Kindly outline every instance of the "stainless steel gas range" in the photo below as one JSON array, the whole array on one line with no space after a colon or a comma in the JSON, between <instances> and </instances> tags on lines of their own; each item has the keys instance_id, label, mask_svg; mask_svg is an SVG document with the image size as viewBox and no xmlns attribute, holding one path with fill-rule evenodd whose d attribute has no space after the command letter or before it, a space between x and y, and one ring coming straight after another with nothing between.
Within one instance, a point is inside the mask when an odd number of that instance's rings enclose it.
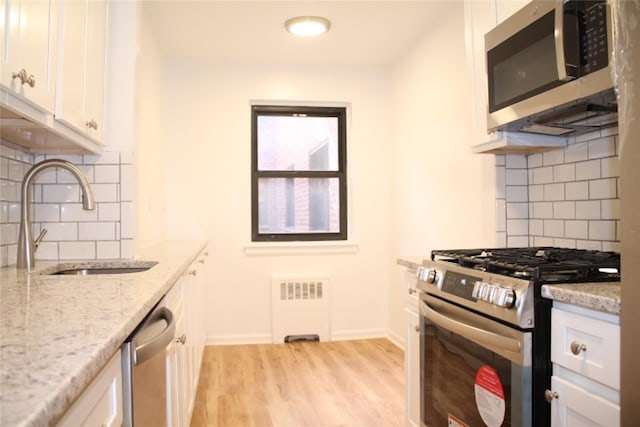
<instances>
[{"instance_id":1,"label":"stainless steel gas range","mask_svg":"<svg viewBox=\"0 0 640 427\"><path fill-rule=\"evenodd\" d=\"M424 426L547 426L550 422L550 407L545 398L545 391L550 388L551 372L550 351L551 301L541 297L541 285L612 281L620 280L620 258L619 253L548 247L515 248L435 250L417 271L417 285L420 301L421 421Z\"/></svg>"}]
</instances>

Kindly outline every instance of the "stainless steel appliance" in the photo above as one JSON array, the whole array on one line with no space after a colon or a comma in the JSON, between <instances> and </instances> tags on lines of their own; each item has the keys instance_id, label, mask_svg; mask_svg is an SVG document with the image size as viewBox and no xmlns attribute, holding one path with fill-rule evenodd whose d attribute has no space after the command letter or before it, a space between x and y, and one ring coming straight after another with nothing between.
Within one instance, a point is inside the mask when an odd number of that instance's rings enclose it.
<instances>
[{"instance_id":1,"label":"stainless steel appliance","mask_svg":"<svg viewBox=\"0 0 640 427\"><path fill-rule=\"evenodd\" d=\"M122 346L124 419L123 426L128 427L156 427L167 426L167 401L166 349L174 339L176 327L172 312L165 306L164 297L151 311Z\"/></svg>"},{"instance_id":2,"label":"stainless steel appliance","mask_svg":"<svg viewBox=\"0 0 640 427\"><path fill-rule=\"evenodd\" d=\"M534 248L516 248L441 250L432 251L430 260L424 262L417 272L420 311L421 421L424 426L548 426L550 422L550 406L545 399L545 391L550 388L551 373L550 344L551 301L541 296L541 285L585 282L620 281L620 257L618 253L547 247Z\"/></svg>"},{"instance_id":3,"label":"stainless steel appliance","mask_svg":"<svg viewBox=\"0 0 640 427\"><path fill-rule=\"evenodd\" d=\"M613 88L611 60L612 45L610 8L605 0L556 0L552 1L534 0L485 35L485 45L487 68L488 108L487 130L502 130L554 135L579 134L617 124L617 104Z\"/></svg>"}]
</instances>

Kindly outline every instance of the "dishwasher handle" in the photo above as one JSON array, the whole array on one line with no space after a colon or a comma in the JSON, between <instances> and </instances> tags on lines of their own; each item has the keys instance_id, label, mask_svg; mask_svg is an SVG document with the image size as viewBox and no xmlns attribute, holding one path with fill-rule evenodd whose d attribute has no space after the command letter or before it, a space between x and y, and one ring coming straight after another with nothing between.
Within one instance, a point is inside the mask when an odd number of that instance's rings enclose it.
<instances>
[{"instance_id":1,"label":"dishwasher handle","mask_svg":"<svg viewBox=\"0 0 640 427\"><path fill-rule=\"evenodd\" d=\"M152 358L157 354L165 350L174 339L176 327L172 311L165 307L159 307L150 314L132 341L132 358L133 366L137 366Z\"/></svg>"}]
</instances>

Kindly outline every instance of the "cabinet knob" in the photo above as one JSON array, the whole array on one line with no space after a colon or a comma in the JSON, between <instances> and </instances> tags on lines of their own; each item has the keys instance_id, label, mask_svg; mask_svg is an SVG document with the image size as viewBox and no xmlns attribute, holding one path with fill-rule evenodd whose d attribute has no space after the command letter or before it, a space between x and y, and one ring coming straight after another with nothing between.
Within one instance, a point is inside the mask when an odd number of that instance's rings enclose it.
<instances>
[{"instance_id":1,"label":"cabinet knob","mask_svg":"<svg viewBox=\"0 0 640 427\"><path fill-rule=\"evenodd\" d=\"M201 259L197 261L199 264L204 264L205 263L204 259Z\"/></svg>"},{"instance_id":2,"label":"cabinet knob","mask_svg":"<svg viewBox=\"0 0 640 427\"><path fill-rule=\"evenodd\" d=\"M571 351L574 355L578 355L581 353L580 352L588 350L585 344L578 343L577 341L573 341L570 345Z\"/></svg>"},{"instance_id":3,"label":"cabinet knob","mask_svg":"<svg viewBox=\"0 0 640 427\"><path fill-rule=\"evenodd\" d=\"M558 399L559 397L558 393L548 389L546 390L545 391L545 400L549 403L553 403L551 402L555 399Z\"/></svg>"},{"instance_id":4,"label":"cabinet knob","mask_svg":"<svg viewBox=\"0 0 640 427\"><path fill-rule=\"evenodd\" d=\"M417 324L414 328L416 332L420 332L420 326L418 325Z\"/></svg>"},{"instance_id":5,"label":"cabinet knob","mask_svg":"<svg viewBox=\"0 0 640 427\"><path fill-rule=\"evenodd\" d=\"M185 344L187 339L186 334L182 334L180 337L175 340L175 341L180 343L184 345Z\"/></svg>"},{"instance_id":6,"label":"cabinet knob","mask_svg":"<svg viewBox=\"0 0 640 427\"><path fill-rule=\"evenodd\" d=\"M96 120L94 119L91 120L86 122L86 124L87 128L91 128L95 130L99 129L98 128L98 124Z\"/></svg>"},{"instance_id":7,"label":"cabinet knob","mask_svg":"<svg viewBox=\"0 0 640 427\"><path fill-rule=\"evenodd\" d=\"M24 68L17 72L18 73L14 72L12 74L12 78L14 79L19 78L21 82L21 85L28 84L31 88L35 87L36 81L34 76L27 73L27 72Z\"/></svg>"},{"instance_id":8,"label":"cabinet knob","mask_svg":"<svg viewBox=\"0 0 640 427\"><path fill-rule=\"evenodd\" d=\"M189 274L193 276L196 276L197 274L197 270L193 269L195 270L193 270L189 271L188 275Z\"/></svg>"},{"instance_id":9,"label":"cabinet knob","mask_svg":"<svg viewBox=\"0 0 640 427\"><path fill-rule=\"evenodd\" d=\"M414 288L409 288L408 291L409 294L412 295L416 293L418 291Z\"/></svg>"}]
</instances>

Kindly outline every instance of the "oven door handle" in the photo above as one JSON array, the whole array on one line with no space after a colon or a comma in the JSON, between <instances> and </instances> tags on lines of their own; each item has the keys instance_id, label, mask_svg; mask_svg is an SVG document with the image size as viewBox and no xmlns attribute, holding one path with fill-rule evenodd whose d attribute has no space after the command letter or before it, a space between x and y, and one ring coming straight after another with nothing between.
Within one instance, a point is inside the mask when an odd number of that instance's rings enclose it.
<instances>
[{"instance_id":1,"label":"oven door handle","mask_svg":"<svg viewBox=\"0 0 640 427\"><path fill-rule=\"evenodd\" d=\"M430 306L424 300L420 300L420 310L422 314L434 323L439 326L484 346L488 346L500 349L504 351L518 354L522 352L521 344L518 340L492 332L484 330L474 326L451 318L438 312Z\"/></svg>"}]
</instances>

